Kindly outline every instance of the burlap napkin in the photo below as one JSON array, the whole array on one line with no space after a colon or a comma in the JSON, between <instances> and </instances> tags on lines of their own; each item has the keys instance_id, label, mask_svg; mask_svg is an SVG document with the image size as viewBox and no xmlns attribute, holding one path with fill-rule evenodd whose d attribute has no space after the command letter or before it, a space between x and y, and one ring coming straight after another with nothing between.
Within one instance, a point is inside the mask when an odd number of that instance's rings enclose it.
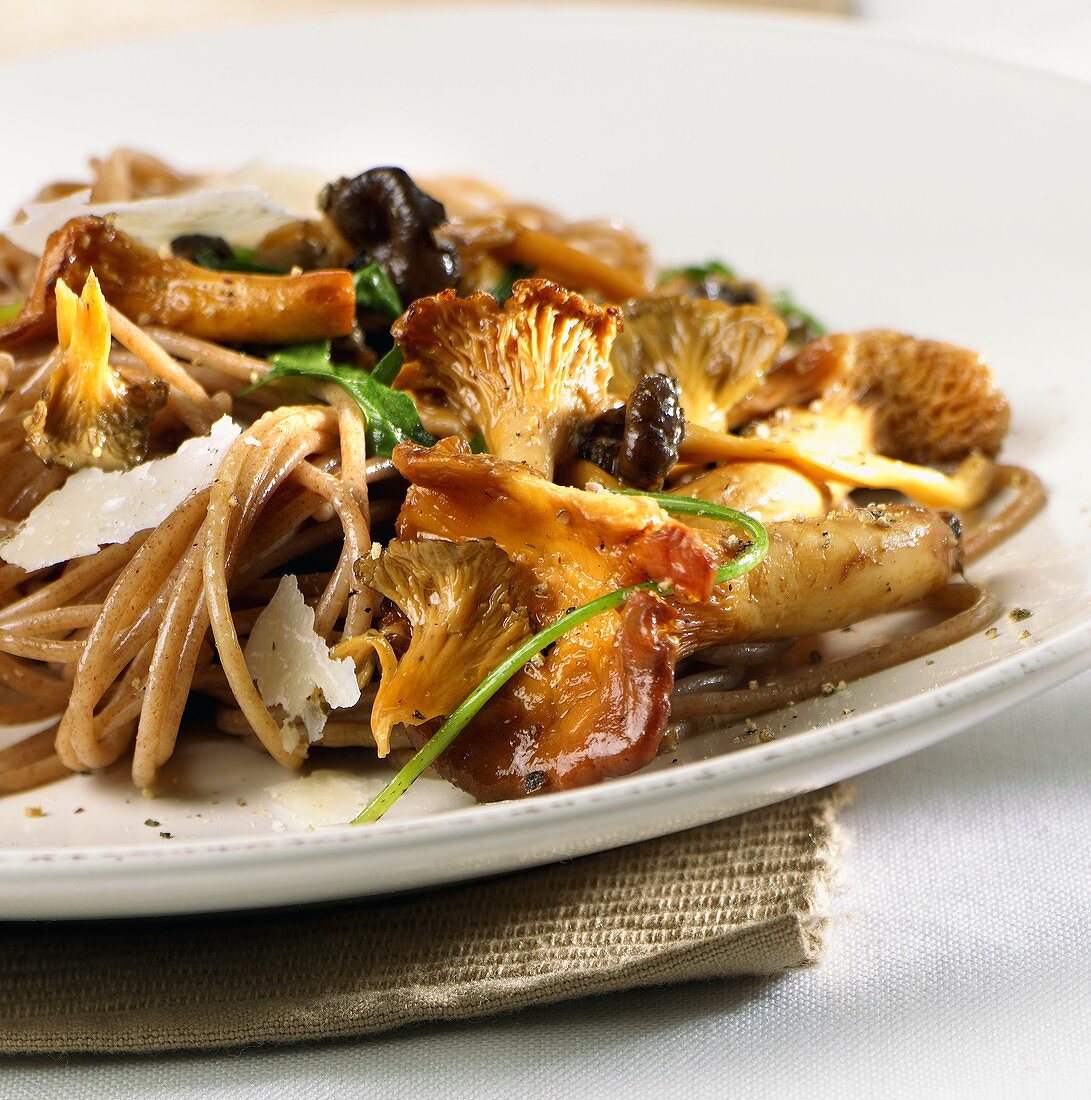
<instances>
[{"instance_id":1,"label":"burlap napkin","mask_svg":"<svg viewBox=\"0 0 1091 1100\"><path fill-rule=\"evenodd\" d=\"M341 907L195 919L84 923L0 924L0 1053L123 1052L225 1047L361 1035L417 1022L470 1017L638 986L737 975L769 974L815 961L822 950L837 846L835 814L842 797L833 787L690 832L525 873L419 895Z\"/></svg>"}]
</instances>

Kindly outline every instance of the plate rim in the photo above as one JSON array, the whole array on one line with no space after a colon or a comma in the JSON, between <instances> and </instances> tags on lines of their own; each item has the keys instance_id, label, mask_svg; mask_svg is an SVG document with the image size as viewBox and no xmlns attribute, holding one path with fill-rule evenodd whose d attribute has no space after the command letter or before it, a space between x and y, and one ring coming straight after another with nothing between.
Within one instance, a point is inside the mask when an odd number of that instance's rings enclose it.
<instances>
[{"instance_id":1,"label":"plate rim","mask_svg":"<svg viewBox=\"0 0 1091 1100\"><path fill-rule=\"evenodd\" d=\"M1004 705L1025 701L1091 667L1091 621L1074 625L1059 636L909 698L802 732L784 741L751 746L655 772L640 772L601 784L551 794L539 800L515 800L471 806L404 821L386 821L358 830L346 823L301 834L277 834L258 837L187 841L168 847L149 843L127 846L47 847L0 852L0 870L42 868L48 875L60 864L77 864L82 869L125 862L184 865L187 871L198 870L212 860L219 866L227 857L270 852L288 862L359 850L360 854L398 849L422 836L472 836L480 830L489 831L497 817L522 828L529 819L561 820L594 811L607 803L665 800L687 796L681 789L717 785L723 774L744 771L756 777L778 771L780 760L795 766L820 758L838 757L830 746L861 745L891 737L911 728L928 726L937 712L954 718L967 710L995 713ZM961 731L968 723L938 722L947 729L928 739L929 744Z\"/></svg>"}]
</instances>

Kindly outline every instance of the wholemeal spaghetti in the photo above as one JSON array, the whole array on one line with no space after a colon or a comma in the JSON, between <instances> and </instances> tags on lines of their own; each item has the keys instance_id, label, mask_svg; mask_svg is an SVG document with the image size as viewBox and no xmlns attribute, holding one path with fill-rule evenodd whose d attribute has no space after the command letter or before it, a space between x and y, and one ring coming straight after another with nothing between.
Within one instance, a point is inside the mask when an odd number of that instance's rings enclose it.
<instances>
[{"instance_id":1,"label":"wholemeal spaghetti","mask_svg":"<svg viewBox=\"0 0 1091 1100\"><path fill-rule=\"evenodd\" d=\"M143 201L216 208L216 180L180 172L149 155L123 149L93 163L90 184L51 184L0 246L0 536L0 724L43 727L0 751L0 794L127 762L137 787L154 788L197 699L212 700L217 726L295 769L317 749L422 746L448 729L466 697L515 651L526 650L461 724L469 727L433 761L439 772L483 799L522 796L627 773L676 742L940 649L982 629L999 613L996 601L959 574L1041 508L1045 491L1032 472L993 462L1007 426L1007 408L980 360L958 348L881 331L832 338L800 307L715 263L654 274L647 246L619 220L571 222L471 179L436 179L422 189L400 170L382 168L331 184L306 215L257 198L253 220L280 219L249 245L198 224L164 244L124 229ZM93 551L40 560L15 553L71 481L156 471L189 440L209 446L216 470L150 527L137 516ZM907 636L816 666L812 640L825 630L905 607L929 608L938 620ZM321 646L305 707L277 694L258 641L281 629L288 644ZM34 251L31 231L75 195L94 214L71 210ZM320 677L349 667L351 700L334 707ZM881 487L931 506L864 500ZM587 617L567 618L615 590L624 594ZM273 620L295 593L303 619ZM730 582L722 578L764 540Z\"/></svg>"}]
</instances>

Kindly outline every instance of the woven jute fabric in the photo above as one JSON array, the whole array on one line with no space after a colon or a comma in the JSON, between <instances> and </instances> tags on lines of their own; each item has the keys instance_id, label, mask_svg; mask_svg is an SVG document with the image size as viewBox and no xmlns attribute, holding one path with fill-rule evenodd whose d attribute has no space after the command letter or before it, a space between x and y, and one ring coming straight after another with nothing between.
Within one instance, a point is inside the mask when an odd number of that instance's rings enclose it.
<instances>
[{"instance_id":1,"label":"woven jute fabric","mask_svg":"<svg viewBox=\"0 0 1091 1100\"><path fill-rule=\"evenodd\" d=\"M638 986L731 976L770 974L814 962L821 952L828 922L828 895L836 864L838 788L830 788L715 824L618 850L492 880L417 895L345 906L220 917L84 923L0 923L0 1053L145 1052L291 1042L378 1033L411 1023L477 1016Z\"/></svg>"}]
</instances>

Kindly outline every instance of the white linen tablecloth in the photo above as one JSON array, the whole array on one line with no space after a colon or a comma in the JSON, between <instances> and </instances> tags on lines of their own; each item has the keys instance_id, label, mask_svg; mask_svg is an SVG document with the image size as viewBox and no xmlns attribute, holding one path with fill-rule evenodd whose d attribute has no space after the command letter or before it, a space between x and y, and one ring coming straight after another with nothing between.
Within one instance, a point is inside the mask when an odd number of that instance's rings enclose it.
<instances>
[{"instance_id":1,"label":"white linen tablecloth","mask_svg":"<svg viewBox=\"0 0 1091 1100\"><path fill-rule=\"evenodd\" d=\"M424 1097L582 1096L673 1097L978 1096L1091 1097L1091 673L956 738L855 780L856 801L842 816L851 841L844 860L845 885L835 902L841 918L822 966L775 980L704 984L643 991L533 1010L502 1019L428 1027L359 1042L214 1055L0 1062L0 1100L66 1097L337 1100L372 1094L390 1100ZM1091 75L1091 4L1086 0L867 0L863 13L879 23Z\"/></svg>"}]
</instances>

